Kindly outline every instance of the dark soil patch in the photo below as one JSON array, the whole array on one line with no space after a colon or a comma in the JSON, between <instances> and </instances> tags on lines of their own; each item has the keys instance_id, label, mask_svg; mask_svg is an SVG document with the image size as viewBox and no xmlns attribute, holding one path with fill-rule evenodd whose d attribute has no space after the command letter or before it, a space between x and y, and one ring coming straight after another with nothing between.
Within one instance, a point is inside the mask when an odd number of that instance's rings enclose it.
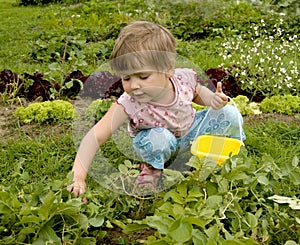
<instances>
[{"instance_id":1,"label":"dark soil patch","mask_svg":"<svg viewBox=\"0 0 300 245\"><path fill-rule=\"evenodd\" d=\"M294 123L300 123L300 120L294 115L291 116L282 114L274 113L264 113L266 114L262 114L247 116L244 117L244 122L246 125L253 126L264 123L267 120L273 120L276 122L289 123L287 124Z\"/></svg>"},{"instance_id":2,"label":"dark soil patch","mask_svg":"<svg viewBox=\"0 0 300 245\"><path fill-rule=\"evenodd\" d=\"M123 234L122 229L118 227L114 227L114 228L106 230L107 234L103 239L97 241L97 244L106 245L128 244L136 244L136 245L140 244L144 244L144 241L150 236L154 234L155 230L144 229L139 231L140 232L132 232L128 234Z\"/></svg>"}]
</instances>

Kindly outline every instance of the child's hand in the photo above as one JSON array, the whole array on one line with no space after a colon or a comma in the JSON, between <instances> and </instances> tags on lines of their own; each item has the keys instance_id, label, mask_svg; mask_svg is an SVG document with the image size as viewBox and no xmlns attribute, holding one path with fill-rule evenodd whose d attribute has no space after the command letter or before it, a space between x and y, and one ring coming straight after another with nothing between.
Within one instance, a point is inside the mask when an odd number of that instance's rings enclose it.
<instances>
[{"instance_id":1,"label":"child's hand","mask_svg":"<svg viewBox=\"0 0 300 245\"><path fill-rule=\"evenodd\" d=\"M211 102L211 107L216 110L220 109L226 105L228 101L228 97L223 93L222 88L222 83L218 81L216 91L212 97Z\"/></svg>"},{"instance_id":2,"label":"child's hand","mask_svg":"<svg viewBox=\"0 0 300 245\"><path fill-rule=\"evenodd\" d=\"M73 192L75 198L76 197L77 197L85 192L86 188L86 184L84 180L74 180L74 182L69 186L67 188L68 191ZM82 197L82 202L84 203L88 202L87 201L85 197L83 199Z\"/></svg>"}]
</instances>

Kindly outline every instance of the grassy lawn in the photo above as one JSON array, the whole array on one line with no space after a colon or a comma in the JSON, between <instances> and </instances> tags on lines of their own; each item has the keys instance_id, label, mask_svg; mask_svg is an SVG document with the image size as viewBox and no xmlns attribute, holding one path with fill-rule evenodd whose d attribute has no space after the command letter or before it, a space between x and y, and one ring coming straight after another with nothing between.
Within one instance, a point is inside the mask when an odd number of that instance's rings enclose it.
<instances>
[{"instance_id":1,"label":"grassy lawn","mask_svg":"<svg viewBox=\"0 0 300 245\"><path fill-rule=\"evenodd\" d=\"M1 49L0 52L0 69L11 69L18 73L29 72L35 72L36 70L40 70L40 64L35 64L29 60L29 54L39 31L42 19L42 9L37 7L16 7L16 1L10 1L0 1L0 40Z\"/></svg>"}]
</instances>

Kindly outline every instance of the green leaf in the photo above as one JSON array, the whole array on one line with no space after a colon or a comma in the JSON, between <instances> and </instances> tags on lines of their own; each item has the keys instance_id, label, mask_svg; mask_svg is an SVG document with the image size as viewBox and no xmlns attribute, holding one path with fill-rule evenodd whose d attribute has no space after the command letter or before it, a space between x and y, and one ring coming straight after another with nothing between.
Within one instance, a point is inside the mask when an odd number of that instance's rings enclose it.
<instances>
[{"instance_id":1,"label":"green leaf","mask_svg":"<svg viewBox=\"0 0 300 245\"><path fill-rule=\"evenodd\" d=\"M28 223L32 223L39 224L41 223L41 218L38 217L33 215L29 215L27 216L23 216L20 222L22 224L27 224L28 226Z\"/></svg>"},{"instance_id":2,"label":"green leaf","mask_svg":"<svg viewBox=\"0 0 300 245\"><path fill-rule=\"evenodd\" d=\"M125 174L129 173L128 172L128 170L127 166L123 165L125 164L120 164L118 167L118 168L120 172L120 173Z\"/></svg>"},{"instance_id":3,"label":"green leaf","mask_svg":"<svg viewBox=\"0 0 300 245\"><path fill-rule=\"evenodd\" d=\"M1 212L5 213L8 210L14 209L18 209L20 206L21 205L17 198L12 194L8 193L10 192L1 191L0 194L0 214ZM7 208L3 207L6 206Z\"/></svg>"},{"instance_id":4,"label":"green leaf","mask_svg":"<svg viewBox=\"0 0 300 245\"><path fill-rule=\"evenodd\" d=\"M173 206L172 210L172 214L173 213L175 218L180 218L183 214L184 216L184 208L182 207L183 206L175 203Z\"/></svg>"},{"instance_id":5,"label":"green leaf","mask_svg":"<svg viewBox=\"0 0 300 245\"><path fill-rule=\"evenodd\" d=\"M192 189L190 189L188 193L188 197L186 198L195 198L199 199L197 198L202 197L204 196L200 189L198 188L200 187L194 186L193 185Z\"/></svg>"},{"instance_id":6,"label":"green leaf","mask_svg":"<svg viewBox=\"0 0 300 245\"><path fill-rule=\"evenodd\" d=\"M147 216L145 220L148 225L153 228L157 229L159 233L163 234L167 234L169 229L169 228L174 221L174 219L173 219L167 215L162 215L160 216Z\"/></svg>"},{"instance_id":7,"label":"green leaf","mask_svg":"<svg viewBox=\"0 0 300 245\"><path fill-rule=\"evenodd\" d=\"M80 208L76 206L73 206L67 203L57 203L56 206L57 206L55 210L55 213L58 214L66 215L73 218L78 216L78 214L80 210Z\"/></svg>"},{"instance_id":8,"label":"green leaf","mask_svg":"<svg viewBox=\"0 0 300 245\"><path fill-rule=\"evenodd\" d=\"M197 170L199 170L201 168L201 164L199 158L196 156L192 156L189 161L189 162L185 164L196 169Z\"/></svg>"},{"instance_id":9,"label":"green leaf","mask_svg":"<svg viewBox=\"0 0 300 245\"><path fill-rule=\"evenodd\" d=\"M283 244L286 245L298 245L298 243L294 241L290 240L287 241Z\"/></svg>"},{"instance_id":10,"label":"green leaf","mask_svg":"<svg viewBox=\"0 0 300 245\"><path fill-rule=\"evenodd\" d=\"M124 163L126 167L131 168L132 168L132 164L131 161L127 160L124 160Z\"/></svg>"},{"instance_id":11,"label":"green leaf","mask_svg":"<svg viewBox=\"0 0 300 245\"><path fill-rule=\"evenodd\" d=\"M43 220L47 220L50 215L50 213L54 204L55 196L53 192L51 191L49 191L46 196L42 199L43 204L42 205L38 211L38 213Z\"/></svg>"},{"instance_id":12,"label":"green leaf","mask_svg":"<svg viewBox=\"0 0 300 245\"><path fill-rule=\"evenodd\" d=\"M205 231L206 234L211 240L216 241L217 241L217 240L219 236L219 230L216 224L212 226L206 230Z\"/></svg>"},{"instance_id":13,"label":"green leaf","mask_svg":"<svg viewBox=\"0 0 300 245\"><path fill-rule=\"evenodd\" d=\"M93 245L97 243L95 242L97 242L95 237L80 237L77 241L79 242L76 244L85 245Z\"/></svg>"},{"instance_id":14,"label":"green leaf","mask_svg":"<svg viewBox=\"0 0 300 245\"><path fill-rule=\"evenodd\" d=\"M258 221L257 217L253 214L248 212L246 215L246 220L249 225L250 225L251 229L253 229L258 225Z\"/></svg>"},{"instance_id":15,"label":"green leaf","mask_svg":"<svg viewBox=\"0 0 300 245\"><path fill-rule=\"evenodd\" d=\"M89 221L86 215L85 215L81 213L80 214L79 213L75 219L80 225L80 228L86 230L88 229L89 225Z\"/></svg>"},{"instance_id":16,"label":"green leaf","mask_svg":"<svg viewBox=\"0 0 300 245\"><path fill-rule=\"evenodd\" d=\"M204 233L203 234L200 230L196 229L193 229L192 234L193 245L206 245L207 239Z\"/></svg>"},{"instance_id":17,"label":"green leaf","mask_svg":"<svg viewBox=\"0 0 300 245\"><path fill-rule=\"evenodd\" d=\"M30 234L35 234L36 232L36 230L32 227L25 227L21 229L18 235L25 235L26 236Z\"/></svg>"},{"instance_id":18,"label":"green leaf","mask_svg":"<svg viewBox=\"0 0 300 245\"><path fill-rule=\"evenodd\" d=\"M183 218L183 220L191 224L196 225L204 229L206 224L207 224L207 221L204 220L200 218L196 217L195 217L189 216L191 217L187 217Z\"/></svg>"},{"instance_id":19,"label":"green leaf","mask_svg":"<svg viewBox=\"0 0 300 245\"><path fill-rule=\"evenodd\" d=\"M38 239L32 243L32 245L36 245L53 244L58 245L62 244L61 241L61 239L57 236L55 232L50 226L46 225L44 226L43 226L38 235Z\"/></svg>"},{"instance_id":20,"label":"green leaf","mask_svg":"<svg viewBox=\"0 0 300 245\"><path fill-rule=\"evenodd\" d=\"M214 214L215 214L215 210L209 208L205 208L201 210L199 214L199 217L203 219L210 220L211 220Z\"/></svg>"},{"instance_id":21,"label":"green leaf","mask_svg":"<svg viewBox=\"0 0 300 245\"><path fill-rule=\"evenodd\" d=\"M164 197L165 202L166 201L170 198L176 203L183 204L184 204L184 198L178 193L174 190L170 190L172 191L167 192Z\"/></svg>"},{"instance_id":22,"label":"green leaf","mask_svg":"<svg viewBox=\"0 0 300 245\"><path fill-rule=\"evenodd\" d=\"M126 225L121 221L116 219L112 219L111 222L112 223L116 225L122 229L124 229Z\"/></svg>"},{"instance_id":23,"label":"green leaf","mask_svg":"<svg viewBox=\"0 0 300 245\"><path fill-rule=\"evenodd\" d=\"M56 71L61 70L61 65L58 63L52 63L48 65L48 68L53 71Z\"/></svg>"},{"instance_id":24,"label":"green leaf","mask_svg":"<svg viewBox=\"0 0 300 245\"><path fill-rule=\"evenodd\" d=\"M259 176L258 177L257 179L258 183L262 184L266 186L269 185L269 181L266 176L261 176L263 175Z\"/></svg>"},{"instance_id":25,"label":"green leaf","mask_svg":"<svg viewBox=\"0 0 300 245\"><path fill-rule=\"evenodd\" d=\"M100 215L98 216L97 216L93 218L89 219L89 223L94 227L101 227L103 225L104 221L104 217Z\"/></svg>"},{"instance_id":26,"label":"green leaf","mask_svg":"<svg viewBox=\"0 0 300 245\"><path fill-rule=\"evenodd\" d=\"M213 209L217 209L221 204L223 200L222 196L216 195L212 195L214 196L209 196L206 201L206 203L207 207Z\"/></svg>"},{"instance_id":27,"label":"green leaf","mask_svg":"<svg viewBox=\"0 0 300 245\"><path fill-rule=\"evenodd\" d=\"M183 243L188 241L191 240L192 236L192 231L193 229L191 224L187 222L183 222L182 220L176 220L170 228L168 235L175 241L179 243Z\"/></svg>"},{"instance_id":28,"label":"green leaf","mask_svg":"<svg viewBox=\"0 0 300 245\"><path fill-rule=\"evenodd\" d=\"M187 195L187 187L185 183L184 182L176 186L176 188L178 192L181 196L185 198Z\"/></svg>"},{"instance_id":29,"label":"green leaf","mask_svg":"<svg viewBox=\"0 0 300 245\"><path fill-rule=\"evenodd\" d=\"M127 224L123 230L124 233L127 234L132 233L130 232L138 231L142 229L149 228L149 226L145 224L141 224L135 223L133 224Z\"/></svg>"},{"instance_id":30,"label":"green leaf","mask_svg":"<svg viewBox=\"0 0 300 245\"><path fill-rule=\"evenodd\" d=\"M153 245L169 245L169 243L165 241L161 240L157 240L159 241L152 241L146 244Z\"/></svg>"},{"instance_id":31,"label":"green leaf","mask_svg":"<svg viewBox=\"0 0 300 245\"><path fill-rule=\"evenodd\" d=\"M64 84L64 86L68 89L70 89L74 84L73 80L70 81Z\"/></svg>"},{"instance_id":32,"label":"green leaf","mask_svg":"<svg viewBox=\"0 0 300 245\"><path fill-rule=\"evenodd\" d=\"M172 211L173 205L169 202L166 202L164 203L158 208L159 210L165 212L163 213L170 214Z\"/></svg>"},{"instance_id":33,"label":"green leaf","mask_svg":"<svg viewBox=\"0 0 300 245\"><path fill-rule=\"evenodd\" d=\"M300 170L299 168L295 168L294 171L290 172L289 177L291 181L295 186L299 186L300 184Z\"/></svg>"},{"instance_id":34,"label":"green leaf","mask_svg":"<svg viewBox=\"0 0 300 245\"><path fill-rule=\"evenodd\" d=\"M217 167L217 163L213 161L208 161L204 163L200 171L199 170L199 174L198 178L200 182L204 181L214 172L216 167Z\"/></svg>"}]
</instances>

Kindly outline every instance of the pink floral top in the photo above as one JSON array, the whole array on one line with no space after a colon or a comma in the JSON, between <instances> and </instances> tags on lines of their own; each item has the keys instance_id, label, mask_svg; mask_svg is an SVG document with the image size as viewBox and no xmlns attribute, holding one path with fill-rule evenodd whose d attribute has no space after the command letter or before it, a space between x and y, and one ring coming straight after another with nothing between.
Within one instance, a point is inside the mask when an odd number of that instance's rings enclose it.
<instances>
[{"instance_id":1,"label":"pink floral top","mask_svg":"<svg viewBox=\"0 0 300 245\"><path fill-rule=\"evenodd\" d=\"M130 121L128 129L130 135L134 136L141 130L160 126L166 128L172 132L176 137L180 137L184 135L190 127L194 120L195 114L195 110L192 106L192 102L197 83L197 77L196 72L191 69L185 68L176 68L171 80L175 89L175 98L173 102L168 105L151 102L145 103L141 103L137 101L125 92L121 95L117 102L124 107L125 112L126 112L131 120Z\"/></svg>"}]
</instances>

